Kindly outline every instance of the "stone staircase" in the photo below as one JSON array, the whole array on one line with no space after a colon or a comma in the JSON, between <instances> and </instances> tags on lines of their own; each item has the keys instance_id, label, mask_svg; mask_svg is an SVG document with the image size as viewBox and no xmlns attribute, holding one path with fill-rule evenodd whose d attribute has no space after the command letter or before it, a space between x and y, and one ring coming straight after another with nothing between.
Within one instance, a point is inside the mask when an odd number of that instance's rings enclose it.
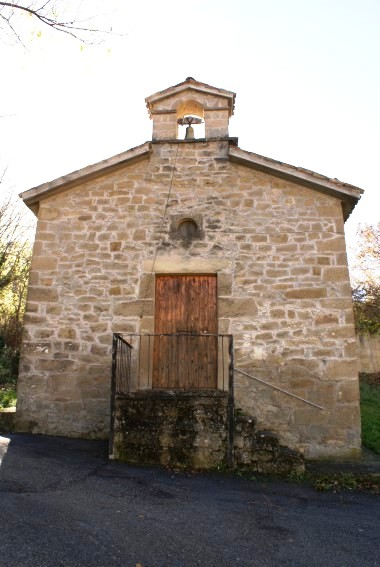
<instances>
[{"instance_id":1,"label":"stone staircase","mask_svg":"<svg viewBox=\"0 0 380 567\"><path fill-rule=\"evenodd\" d=\"M110 447L110 458L140 465L157 464L169 467L200 470L224 467L261 473L283 475L304 473L304 460L300 453L281 446L276 435L271 432L257 430L255 418L247 416L240 410L234 410L227 392L216 392L165 391L144 391L116 397Z\"/></svg>"},{"instance_id":2,"label":"stone staircase","mask_svg":"<svg viewBox=\"0 0 380 567\"><path fill-rule=\"evenodd\" d=\"M235 410L234 453L234 459L235 467L245 470L254 471L260 473L286 475L303 473L305 469L304 459L301 453L281 446L277 437L274 433L267 431L256 431L256 419L246 415L240 410Z\"/></svg>"}]
</instances>

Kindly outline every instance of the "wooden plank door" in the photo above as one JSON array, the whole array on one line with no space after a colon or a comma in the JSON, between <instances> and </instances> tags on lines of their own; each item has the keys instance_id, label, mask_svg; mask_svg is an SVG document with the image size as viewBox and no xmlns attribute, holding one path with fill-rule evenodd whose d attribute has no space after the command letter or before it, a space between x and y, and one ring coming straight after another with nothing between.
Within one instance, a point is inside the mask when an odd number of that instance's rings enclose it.
<instances>
[{"instance_id":1,"label":"wooden plank door","mask_svg":"<svg viewBox=\"0 0 380 567\"><path fill-rule=\"evenodd\" d=\"M156 277L155 302L155 333L167 334L172 336L156 336L154 341L153 362L153 388L178 389L217 389L217 293L216 276L206 275L165 275Z\"/></svg>"}]
</instances>

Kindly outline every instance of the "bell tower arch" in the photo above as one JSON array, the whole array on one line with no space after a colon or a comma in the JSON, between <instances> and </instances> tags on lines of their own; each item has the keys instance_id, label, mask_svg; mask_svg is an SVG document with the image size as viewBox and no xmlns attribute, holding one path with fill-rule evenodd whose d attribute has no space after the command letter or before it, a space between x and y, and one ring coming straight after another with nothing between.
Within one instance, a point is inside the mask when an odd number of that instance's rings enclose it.
<instances>
[{"instance_id":1,"label":"bell tower arch","mask_svg":"<svg viewBox=\"0 0 380 567\"><path fill-rule=\"evenodd\" d=\"M229 119L234 112L235 93L214 87L197 81L189 76L184 82L154 94L145 99L150 117L153 121L152 140L169 140L178 139L178 124L192 124L183 120L187 117L194 117L204 122L205 139L228 138L228 131Z\"/></svg>"}]
</instances>

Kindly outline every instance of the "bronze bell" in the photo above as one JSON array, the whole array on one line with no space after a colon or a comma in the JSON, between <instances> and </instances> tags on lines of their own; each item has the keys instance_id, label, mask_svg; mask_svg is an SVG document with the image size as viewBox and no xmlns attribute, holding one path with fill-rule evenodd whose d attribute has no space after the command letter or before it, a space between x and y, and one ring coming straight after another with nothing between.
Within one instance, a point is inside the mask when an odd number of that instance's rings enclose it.
<instances>
[{"instance_id":1,"label":"bronze bell","mask_svg":"<svg viewBox=\"0 0 380 567\"><path fill-rule=\"evenodd\" d=\"M187 125L185 136L184 140L191 140L195 139L194 130L192 126L192 124L200 124L203 122L202 119L196 116L187 115L177 120L177 123L182 126Z\"/></svg>"},{"instance_id":2,"label":"bronze bell","mask_svg":"<svg viewBox=\"0 0 380 567\"><path fill-rule=\"evenodd\" d=\"M190 125L186 127L185 140L194 139L194 130L192 126Z\"/></svg>"}]
</instances>

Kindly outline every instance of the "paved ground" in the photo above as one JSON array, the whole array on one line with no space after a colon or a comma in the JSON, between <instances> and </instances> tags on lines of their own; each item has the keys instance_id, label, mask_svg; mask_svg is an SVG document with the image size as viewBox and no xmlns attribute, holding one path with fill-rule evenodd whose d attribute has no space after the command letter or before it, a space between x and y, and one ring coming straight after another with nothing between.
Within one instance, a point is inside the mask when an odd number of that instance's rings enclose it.
<instances>
[{"instance_id":1,"label":"paved ground","mask_svg":"<svg viewBox=\"0 0 380 567\"><path fill-rule=\"evenodd\" d=\"M380 566L380 497L362 493L318 493L307 487L280 482L250 481L224 474L179 474L155 468L136 468L124 464L107 462L105 443L26 435L7 435L0 438L0 453L2 457L0 472L0 566L29 567L89 566L120 567L153 567L296 566L351 567Z\"/></svg>"}]
</instances>

